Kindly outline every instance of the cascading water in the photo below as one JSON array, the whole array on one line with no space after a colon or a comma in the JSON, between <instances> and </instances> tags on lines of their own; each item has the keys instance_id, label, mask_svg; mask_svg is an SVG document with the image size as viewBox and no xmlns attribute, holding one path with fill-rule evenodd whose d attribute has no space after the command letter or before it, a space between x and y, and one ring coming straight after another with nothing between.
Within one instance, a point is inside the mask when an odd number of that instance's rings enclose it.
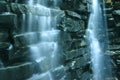
<instances>
[{"instance_id":1,"label":"cascading water","mask_svg":"<svg viewBox=\"0 0 120 80\"><path fill-rule=\"evenodd\" d=\"M35 15L31 13L28 13L27 16L25 14L22 15L22 29L24 33L20 35L33 35L29 37L31 38L25 39L27 40L29 44L28 47L30 48L31 56L32 60L33 60L37 63L38 63L41 70L40 74L33 75L32 77L27 80L57 80L58 80L61 78L57 79L53 76L56 76L51 74L57 69L59 71L64 69L65 68L61 65L60 65L58 61L59 61L58 52L59 47L57 39L60 31L59 30L55 30L56 22L56 16L52 16L51 13L51 9L46 7L40 4L42 4L47 5L46 1L42 0L38 0L34 1L35 0L29 0L27 3L30 8L34 7L35 9L36 7L37 11L42 15ZM52 2L55 2L53 6L56 5L57 1L56 0ZM28 23L25 26L25 21ZM63 75L62 73L63 77L64 71L62 71ZM27 25L27 30L25 27ZM27 17L27 21L26 21L26 17ZM58 75L57 75L58 77L60 76ZM19 34L18 36L20 36Z\"/></svg>"},{"instance_id":2,"label":"cascading water","mask_svg":"<svg viewBox=\"0 0 120 80\"><path fill-rule=\"evenodd\" d=\"M90 51L91 55L91 66L93 73L93 78L91 79L96 80L106 80L106 79L108 76L111 77L111 67L107 65L111 65L110 64L109 62L110 58L105 56L106 51L108 46L108 40L106 30L107 29L104 10L104 1L100 0L92 0L92 10L90 14L89 23L88 21L88 26L86 34L89 44Z\"/></svg>"}]
</instances>

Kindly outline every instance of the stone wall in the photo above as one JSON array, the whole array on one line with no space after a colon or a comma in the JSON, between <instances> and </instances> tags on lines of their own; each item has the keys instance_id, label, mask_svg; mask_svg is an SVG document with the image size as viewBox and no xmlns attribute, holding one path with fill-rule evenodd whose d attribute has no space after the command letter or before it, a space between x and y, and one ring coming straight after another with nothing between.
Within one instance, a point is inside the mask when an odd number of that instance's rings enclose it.
<instances>
[{"instance_id":1,"label":"stone wall","mask_svg":"<svg viewBox=\"0 0 120 80\"><path fill-rule=\"evenodd\" d=\"M37 16L46 15L39 12L36 7L30 7L26 5L25 6L26 0L20 1L22 0L18 0L18 3L12 2L8 2L0 1L0 60L1 58L0 65L0 80L9 80L7 79L16 80L23 80L30 77L31 75L35 73L42 72L40 68L37 66L40 65L32 60L31 61L29 47L27 47L27 45L36 43L38 41L33 41L30 43L26 43L28 42L24 39L25 37L29 38L32 36L40 34L41 33L34 33L31 35L26 35L16 36L21 33L22 21L22 15L25 14L27 19L26 18L26 23L28 18L27 17L28 13L32 13L34 15L39 15ZM64 68L66 72L66 77L64 77L64 80L90 80L92 73L90 65L90 58L89 51L87 48L87 44L85 36L85 31L87 27L89 12L87 4L90 4L90 2L86 0L61 0L60 2L61 4L56 7L52 6L52 2L50 2L49 6L46 6L51 8L52 16L54 16L57 14L58 21L57 22L56 28L61 31L59 39L59 45L61 45L61 56L61 61L60 61L64 66ZM120 24L120 18L119 20L120 14L120 2L118 1L114 1L106 4L107 17L108 27L109 43L108 56L111 56L111 64L112 62L114 72L113 73L114 77L119 79L120 73L119 66L120 68L120 57L119 52L120 54L120 47L119 45L120 41L119 37L120 30L119 32ZM58 75L57 71L52 73ZM107 80L116 80L111 78ZM48 62L43 65L45 67L44 65L48 65ZM59 74L63 74L62 72ZM45 6L47 5L42 4ZM44 70L46 69L41 68ZM28 26L28 24L25 25Z\"/></svg>"}]
</instances>

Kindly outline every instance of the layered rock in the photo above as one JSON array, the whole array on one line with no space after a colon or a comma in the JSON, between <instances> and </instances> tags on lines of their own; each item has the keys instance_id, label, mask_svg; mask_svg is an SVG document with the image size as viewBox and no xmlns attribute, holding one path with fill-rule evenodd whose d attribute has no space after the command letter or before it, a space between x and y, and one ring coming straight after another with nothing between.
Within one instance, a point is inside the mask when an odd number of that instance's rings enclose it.
<instances>
[{"instance_id":1,"label":"layered rock","mask_svg":"<svg viewBox=\"0 0 120 80\"><path fill-rule=\"evenodd\" d=\"M30 78L27 80L40 79L45 79L49 80L53 74L55 80L58 79L58 78L62 80L90 80L92 75L92 73L90 65L90 56L89 51L87 48L87 43L84 34L85 36L85 30L87 26L88 16L91 9L88 10L87 5L88 3L91 4L91 2L86 0L64 0L60 1L61 4L56 7L52 6L51 6L53 1L49 1L49 5L52 16L57 17L57 25L54 25L59 33L59 37L55 37L54 40L50 38L45 37L47 38L45 40L49 42L51 41L60 41L57 43L61 46L59 52L62 54L58 55L61 57L61 62L64 66L53 69L50 70L50 72L46 72L51 67L49 63L49 59L43 58L36 63L35 61L31 59L31 55L30 46L39 43L39 38L41 38L36 35L41 35L42 38L42 32L38 32L37 29L38 26L34 27L36 28L31 32L27 31L26 29L28 25L28 19L29 13L30 13L35 16L35 15L40 16L48 16L50 12L46 12L44 15L39 7L40 6L35 6L31 7L27 5L25 5L26 1L26 0L20 1L22 0L18 0L18 3L7 3L3 1L0 2L0 59L1 57L0 63L0 67L4 67L5 68L0 68L0 79L9 80L7 79L18 80L23 80L27 78ZM105 9L107 12L108 31L109 39L109 44L110 46L108 51L107 56L111 56L111 62L113 66L114 72L114 76L119 79L120 73L119 67L120 67L120 50L119 42L120 44L119 34L120 21L119 17L120 15L119 6L119 2L113 2L113 4L111 3L107 3L107 8ZM32 22L33 26L34 25L39 23L35 20L38 18L34 19L35 22ZM52 46L50 49L48 44L47 47L50 51L51 54L52 50ZM39 47L40 45L40 51L43 46L40 42ZM44 8L46 8L44 4L40 5ZM22 27L25 27L24 31L22 33ZM39 73L37 74L32 77L31 77L34 73ZM47 73L43 74L37 72L45 72ZM47 33L56 35L56 34L48 32L45 33ZM49 73L51 73L52 75L48 77ZM108 80L112 80L111 76ZM32 40L31 37L35 37ZM45 54L45 50L42 50ZM22 75L25 74L24 76ZM65 75L64 77L62 76Z\"/></svg>"}]
</instances>

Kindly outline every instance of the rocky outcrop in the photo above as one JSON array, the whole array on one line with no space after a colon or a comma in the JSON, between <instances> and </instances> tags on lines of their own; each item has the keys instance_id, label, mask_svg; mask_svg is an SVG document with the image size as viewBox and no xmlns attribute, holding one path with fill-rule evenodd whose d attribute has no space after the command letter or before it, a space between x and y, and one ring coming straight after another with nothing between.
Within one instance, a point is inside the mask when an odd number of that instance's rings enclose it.
<instances>
[{"instance_id":1,"label":"rocky outcrop","mask_svg":"<svg viewBox=\"0 0 120 80\"><path fill-rule=\"evenodd\" d=\"M17 3L0 1L0 80L9 80L7 79L16 80L23 80L29 78L28 80L39 79L45 79L49 80L54 74L54 79L56 80L56 78L62 80L90 80L92 75L90 64L91 63L90 58L89 50L87 48L87 43L85 37L85 31L87 26L88 18L90 11L89 7L87 5L88 3L91 4L91 2L87 0L62 0L58 3L62 3L56 7L52 6L53 2L53 0L43 0L42 4L39 6L35 6L31 7L27 5L25 5L26 1L26 0L20 1L22 0L16 0L19 2ZM60 63L64 65L65 66L61 66L54 69L50 69L51 67L50 62L49 64L49 59L44 58L37 63L32 59L31 60L31 55L30 46L36 44L40 47L40 49L44 54L46 50L41 50L44 44L39 43L39 37L38 37L41 33L41 38L43 33L38 31L37 28L40 26L35 26L34 30L30 32L26 30L28 25L29 26L28 22L30 13L34 18L34 22L31 22L32 26L33 26L39 23L37 20L37 16L48 16L50 15L57 18L57 23L58 24L54 25L59 33L59 37L55 37L54 40L47 38L47 36L45 40L49 42L52 41L57 41L60 46L59 55L61 59ZM120 18L119 20L120 13L119 2L113 2L113 4L111 3L107 3L107 8L105 9L107 12L108 31L109 39L109 47L108 52L104 55L112 57L111 61L114 71L113 73L114 77L115 77L119 79L120 73L119 66L120 68L120 45L119 47L120 39L120 30L119 32L120 26ZM43 9L50 9L44 14L42 13L42 9L38 8L42 6ZM53 48L48 45L46 45L47 49L49 49L49 52L52 53L52 49ZM44 1L48 1L49 6L45 7ZM56 34L48 32L45 32L51 35L56 35ZM31 75L35 73L39 73L33 76ZM46 72L49 68L50 72ZM32 40L31 37L35 37ZM23 29L24 26L24 31ZM53 75L48 75L51 74Z\"/></svg>"},{"instance_id":2,"label":"rocky outcrop","mask_svg":"<svg viewBox=\"0 0 120 80\"><path fill-rule=\"evenodd\" d=\"M120 74L120 70L118 69L119 65L119 56L120 56L119 52L120 48L119 43L119 39L120 35L119 37L120 31L119 32L120 26L119 24L120 22L119 16L120 17L119 13L120 7L119 9L120 3L119 1L114 1L110 4L111 3L107 4L110 5L106 7L108 8L112 8L110 12L111 13L108 13L106 14L110 16L107 16L108 29L109 41L109 48L108 55L112 56L111 57L111 61L113 69L113 76L117 78L115 79L119 79L120 77L119 78Z\"/></svg>"}]
</instances>

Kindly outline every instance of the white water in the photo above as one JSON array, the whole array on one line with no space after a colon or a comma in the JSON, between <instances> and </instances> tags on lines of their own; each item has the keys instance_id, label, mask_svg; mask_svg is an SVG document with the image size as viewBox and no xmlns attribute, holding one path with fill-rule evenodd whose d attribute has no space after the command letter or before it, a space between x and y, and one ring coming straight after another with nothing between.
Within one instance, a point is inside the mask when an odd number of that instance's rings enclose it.
<instances>
[{"instance_id":1,"label":"white water","mask_svg":"<svg viewBox=\"0 0 120 80\"><path fill-rule=\"evenodd\" d=\"M43 2L45 1L39 0L37 0L34 4L34 0L30 0L29 2L28 0L28 6L36 8L39 13L41 13L41 16L30 14L32 13L29 13L28 18L28 34L37 33L37 35L36 35L38 40L36 40L36 37L34 36L32 37L32 41L35 37L35 41L38 41L36 44L33 44L29 45L31 53L32 59L32 60L37 61L35 62L41 65L39 65L42 71L43 69L43 72L41 74L37 75L37 74L32 77L29 79L27 80L39 80L37 79L44 80L53 80L52 78L53 76L50 71L52 70L50 69L55 69L57 67L58 63L58 59L59 59L57 55L59 54L58 52L59 46L57 40L58 34L59 36L59 31L54 28L56 24L56 19L55 15L54 17L51 16L51 12L50 8L44 7L46 6L41 5L41 1L43 5ZM36 24L35 25L33 24L36 20ZM24 19L24 14L23 16L23 21ZM34 32L34 28L36 28L35 30ZM45 2L44 4L46 4Z\"/></svg>"},{"instance_id":2,"label":"white water","mask_svg":"<svg viewBox=\"0 0 120 80\"><path fill-rule=\"evenodd\" d=\"M106 59L105 55L104 57L105 53L105 52L107 48L107 42L108 38L107 40L106 28L106 24L105 20L104 11L103 11L101 6L104 6L104 4L102 0L92 0L92 13L91 11L88 25L87 33L87 37L89 44L90 51L91 55L91 65L93 73L93 78L91 79L96 80L105 80L106 78L106 76L107 74L105 73L108 73L108 75L108 76L112 76L110 75L112 74L108 72L111 72L111 71L110 67L107 67L108 64L109 66L109 62L106 62L110 59L108 58ZM109 68L108 70L105 69ZM103 37L100 36L105 36ZM109 71L107 72L105 71ZM101 40L103 41L100 41Z\"/></svg>"}]
</instances>

